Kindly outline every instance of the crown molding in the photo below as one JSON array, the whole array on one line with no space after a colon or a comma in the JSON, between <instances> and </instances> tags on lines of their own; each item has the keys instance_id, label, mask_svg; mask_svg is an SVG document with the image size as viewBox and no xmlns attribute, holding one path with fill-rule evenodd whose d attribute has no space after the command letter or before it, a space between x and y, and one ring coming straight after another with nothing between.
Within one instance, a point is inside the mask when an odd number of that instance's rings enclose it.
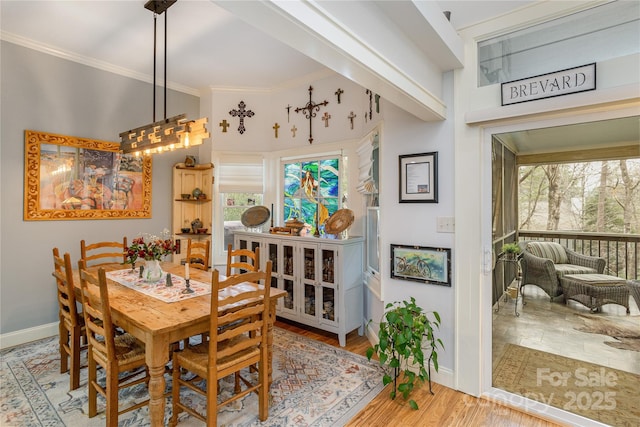
<instances>
[{"instance_id":1,"label":"crown molding","mask_svg":"<svg viewBox=\"0 0 640 427\"><path fill-rule=\"evenodd\" d=\"M153 76L143 73L141 73L100 60L64 50L11 33L4 31L0 31L0 39L14 44L63 59L115 74L141 81L146 83L153 84ZM167 82L167 88L198 97L202 96L200 90L172 82Z\"/></svg>"}]
</instances>

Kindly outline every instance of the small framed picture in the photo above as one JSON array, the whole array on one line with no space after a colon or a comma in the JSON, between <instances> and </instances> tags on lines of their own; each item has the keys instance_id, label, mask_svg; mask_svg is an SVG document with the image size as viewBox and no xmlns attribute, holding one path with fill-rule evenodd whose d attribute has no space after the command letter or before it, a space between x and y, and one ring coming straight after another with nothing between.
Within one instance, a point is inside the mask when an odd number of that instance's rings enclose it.
<instances>
[{"instance_id":1,"label":"small framed picture","mask_svg":"<svg viewBox=\"0 0 640 427\"><path fill-rule=\"evenodd\" d=\"M399 155L399 203L438 203L437 192L437 152L426 153L403 155Z\"/></svg>"},{"instance_id":2,"label":"small framed picture","mask_svg":"<svg viewBox=\"0 0 640 427\"><path fill-rule=\"evenodd\" d=\"M451 249L391 244L391 278L414 281L451 287Z\"/></svg>"}]
</instances>

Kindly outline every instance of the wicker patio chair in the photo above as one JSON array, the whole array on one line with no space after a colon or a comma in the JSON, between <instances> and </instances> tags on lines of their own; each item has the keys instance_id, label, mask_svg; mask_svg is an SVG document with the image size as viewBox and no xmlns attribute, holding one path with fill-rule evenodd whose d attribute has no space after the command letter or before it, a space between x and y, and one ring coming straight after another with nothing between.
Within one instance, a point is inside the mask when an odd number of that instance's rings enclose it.
<instances>
[{"instance_id":1,"label":"wicker patio chair","mask_svg":"<svg viewBox=\"0 0 640 427\"><path fill-rule=\"evenodd\" d=\"M605 258L583 255L554 242L530 241L518 243L522 249L521 267L522 273L521 291L524 296L524 286L529 285L536 285L549 295L552 301L561 301L563 292L560 282L560 277L566 274L603 274L606 264Z\"/></svg>"}]
</instances>

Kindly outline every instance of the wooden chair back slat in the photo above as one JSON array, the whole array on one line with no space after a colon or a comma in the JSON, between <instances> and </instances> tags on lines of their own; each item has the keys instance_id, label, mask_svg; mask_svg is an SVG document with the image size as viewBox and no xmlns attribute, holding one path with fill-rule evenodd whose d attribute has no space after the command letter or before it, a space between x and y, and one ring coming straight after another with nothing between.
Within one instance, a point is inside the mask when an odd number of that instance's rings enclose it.
<instances>
[{"instance_id":1,"label":"wooden chair back slat","mask_svg":"<svg viewBox=\"0 0 640 427\"><path fill-rule=\"evenodd\" d=\"M116 358L115 345L114 339L115 335L115 329L112 322L105 269L100 268L96 276L87 271L84 259L80 259L79 264L80 280L81 284L83 309L86 327L88 331L89 343L96 348L99 352L107 355L107 359L115 362Z\"/></svg>"},{"instance_id":2,"label":"wooden chair back slat","mask_svg":"<svg viewBox=\"0 0 640 427\"><path fill-rule=\"evenodd\" d=\"M272 270L272 264L269 260L264 271L255 271L229 276L221 282L219 271L214 269L212 276L212 291L210 324L209 363L212 368L217 365L217 359L232 357L246 349L257 346L266 341L268 312L269 308L270 283ZM252 283L256 286L241 291L233 287L243 283ZM245 338L234 344L235 339L241 336Z\"/></svg>"},{"instance_id":3,"label":"wooden chair back slat","mask_svg":"<svg viewBox=\"0 0 640 427\"><path fill-rule=\"evenodd\" d=\"M58 300L59 304L59 312L64 321L68 322L69 326L74 327L78 325L79 321L79 315L77 310L76 301L74 290L73 276L69 252L65 254L61 258L58 248L53 248L54 270L53 275L56 279Z\"/></svg>"},{"instance_id":4,"label":"wooden chair back slat","mask_svg":"<svg viewBox=\"0 0 640 427\"><path fill-rule=\"evenodd\" d=\"M81 259L85 260L87 266L98 266L120 261L121 258L124 264L126 260L127 237L124 237L122 242L112 241L106 241L87 244L85 240L81 240Z\"/></svg>"},{"instance_id":5,"label":"wooden chair back slat","mask_svg":"<svg viewBox=\"0 0 640 427\"><path fill-rule=\"evenodd\" d=\"M209 270L210 251L211 241L207 239L196 241L188 238L186 261L192 267L207 271Z\"/></svg>"},{"instance_id":6,"label":"wooden chair back slat","mask_svg":"<svg viewBox=\"0 0 640 427\"><path fill-rule=\"evenodd\" d=\"M256 247L254 252L248 249L239 249L233 250L232 245L228 244L227 257L226 276L228 277L237 274L253 271L258 271L260 268L260 252L258 247Z\"/></svg>"}]
</instances>

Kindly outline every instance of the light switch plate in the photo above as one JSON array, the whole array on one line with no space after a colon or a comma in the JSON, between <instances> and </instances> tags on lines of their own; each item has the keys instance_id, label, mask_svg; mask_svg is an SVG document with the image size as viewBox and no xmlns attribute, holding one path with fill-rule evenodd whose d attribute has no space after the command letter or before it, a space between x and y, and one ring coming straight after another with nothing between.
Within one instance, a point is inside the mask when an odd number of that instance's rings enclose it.
<instances>
[{"instance_id":1,"label":"light switch plate","mask_svg":"<svg viewBox=\"0 0 640 427\"><path fill-rule=\"evenodd\" d=\"M455 230L455 225L454 218L452 217L437 217L437 232L449 233L453 233Z\"/></svg>"}]
</instances>

